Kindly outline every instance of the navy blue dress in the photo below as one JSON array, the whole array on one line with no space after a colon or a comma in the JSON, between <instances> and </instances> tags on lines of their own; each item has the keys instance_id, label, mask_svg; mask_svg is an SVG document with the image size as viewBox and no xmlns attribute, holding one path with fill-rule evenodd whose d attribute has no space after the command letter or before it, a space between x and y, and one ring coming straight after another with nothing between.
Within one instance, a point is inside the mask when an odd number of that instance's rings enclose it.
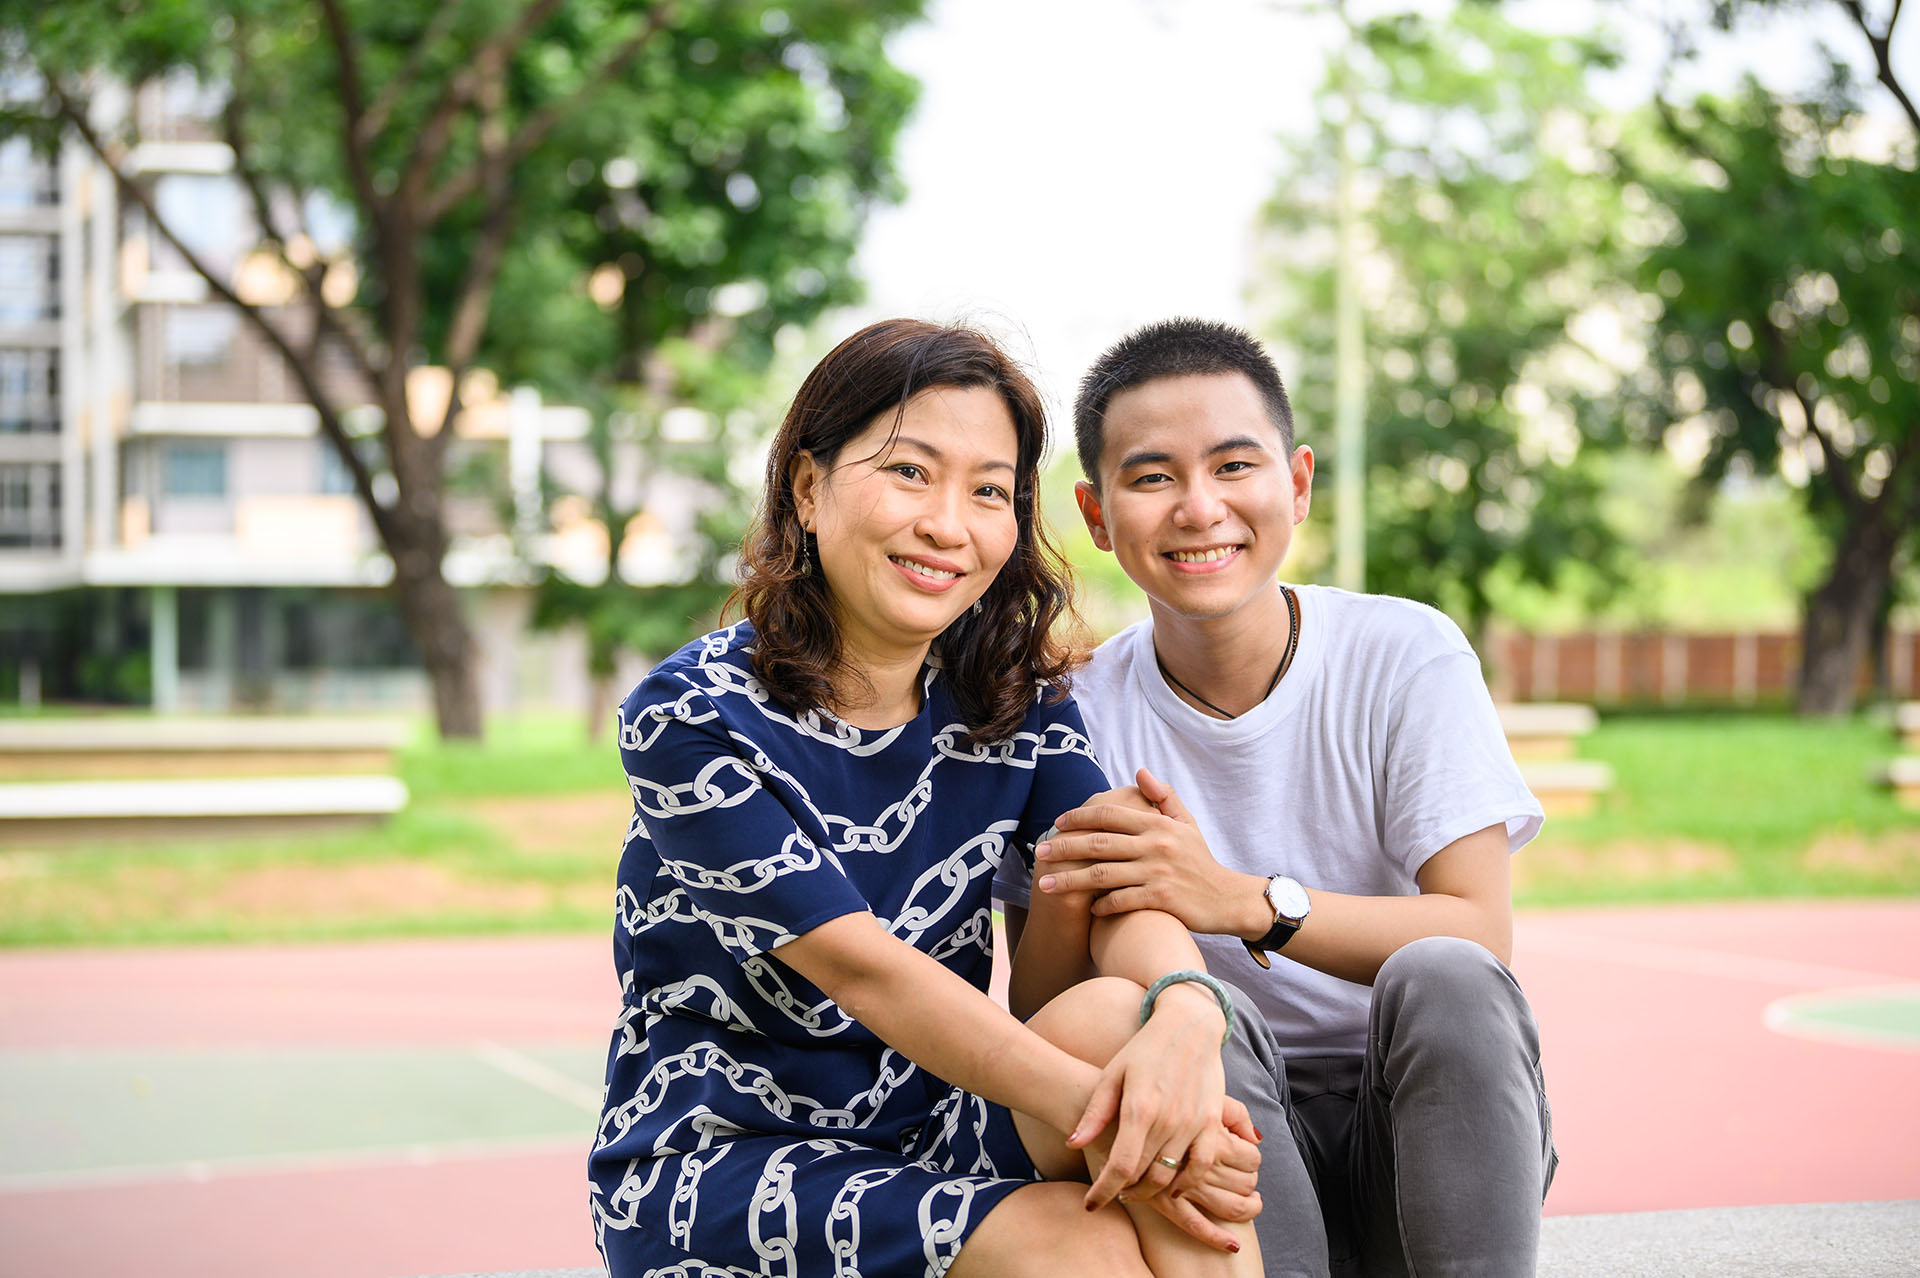
<instances>
[{"instance_id":1,"label":"navy blue dress","mask_svg":"<svg viewBox=\"0 0 1920 1278\"><path fill-rule=\"evenodd\" d=\"M795 717L772 702L745 659L754 632L746 622L699 639L653 670L620 707L620 751L637 807L621 854L614 947L625 1003L609 1051L605 1105L589 1166L596 1237L611 1275L943 1276L969 1234L1006 1195L1036 1177L1006 1110L934 1077L883 1043L769 951L826 921L859 910L985 991L991 968L990 883L1009 848L1024 856L1054 819L1106 786L1073 703L1036 701L1018 732L1001 743L970 747L937 669L928 668L918 717L889 731L860 730L822 713Z\"/></svg>"}]
</instances>

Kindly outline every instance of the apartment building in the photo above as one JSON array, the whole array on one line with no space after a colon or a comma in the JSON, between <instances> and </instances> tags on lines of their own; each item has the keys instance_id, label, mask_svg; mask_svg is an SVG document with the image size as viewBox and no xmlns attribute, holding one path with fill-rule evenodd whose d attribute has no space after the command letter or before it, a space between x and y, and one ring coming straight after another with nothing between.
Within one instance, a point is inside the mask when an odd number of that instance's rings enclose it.
<instances>
[{"instance_id":1,"label":"apartment building","mask_svg":"<svg viewBox=\"0 0 1920 1278\"><path fill-rule=\"evenodd\" d=\"M392 571L346 472L280 359L116 193L109 172L76 143L49 161L17 138L0 143L0 701L67 700L151 705L164 712L424 706L428 694L403 630L382 589ZM539 525L541 478L583 481L585 414L476 384L462 388L474 408L459 421L454 468L499 479L451 498L456 541L447 572L466 591L484 656L483 689L492 708L539 702L577 704L586 693L576 637L526 634L527 572L514 554L509 524ZM116 107L137 112L140 142L129 162L149 180L162 216L250 301L285 283L258 254L249 205L230 172L231 152L204 127L211 106L190 79L153 87ZM344 362L325 371L345 403L365 403ZM446 395L445 375L429 368L415 376L421 396ZM316 235L348 232L338 217L313 208ZM500 511L502 488L514 492L517 511Z\"/></svg>"}]
</instances>

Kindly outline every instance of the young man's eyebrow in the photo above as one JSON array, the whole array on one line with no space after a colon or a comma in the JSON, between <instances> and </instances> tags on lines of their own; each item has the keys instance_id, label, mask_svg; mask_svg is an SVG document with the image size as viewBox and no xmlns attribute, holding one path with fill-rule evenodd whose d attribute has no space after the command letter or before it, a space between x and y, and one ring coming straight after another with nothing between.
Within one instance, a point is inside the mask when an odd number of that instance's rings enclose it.
<instances>
[{"instance_id":1,"label":"young man's eyebrow","mask_svg":"<svg viewBox=\"0 0 1920 1278\"><path fill-rule=\"evenodd\" d=\"M1142 465L1165 465L1171 463L1173 459L1172 454L1162 451L1149 451L1144 450L1131 453L1122 458L1118 468L1123 471Z\"/></svg>"},{"instance_id":2,"label":"young man's eyebrow","mask_svg":"<svg viewBox=\"0 0 1920 1278\"><path fill-rule=\"evenodd\" d=\"M938 447L917 438L901 435L894 438L891 445L896 448L903 445L915 448L937 462L945 462L946 456ZM1017 469L1013 463L1002 460L991 460L981 463L980 470L1003 470L1010 473L1017 473Z\"/></svg>"},{"instance_id":3,"label":"young man's eyebrow","mask_svg":"<svg viewBox=\"0 0 1920 1278\"><path fill-rule=\"evenodd\" d=\"M1143 465L1167 465L1174 461L1173 454L1163 451L1140 450L1126 455L1119 464L1119 470L1124 471ZM1225 453L1249 450L1261 450L1265 447L1258 439L1249 435L1239 435L1220 441L1208 449L1206 455L1210 457Z\"/></svg>"}]
</instances>

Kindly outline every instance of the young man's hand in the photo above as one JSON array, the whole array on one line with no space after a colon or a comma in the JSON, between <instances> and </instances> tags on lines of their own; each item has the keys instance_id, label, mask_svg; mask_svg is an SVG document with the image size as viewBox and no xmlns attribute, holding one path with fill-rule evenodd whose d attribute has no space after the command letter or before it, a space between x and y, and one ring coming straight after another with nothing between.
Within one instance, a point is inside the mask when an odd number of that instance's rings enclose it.
<instances>
[{"instance_id":1,"label":"young man's hand","mask_svg":"<svg viewBox=\"0 0 1920 1278\"><path fill-rule=\"evenodd\" d=\"M1097 891L1093 912L1103 916L1150 908L1174 914L1190 931L1257 938L1271 927L1271 913L1264 900L1265 879L1223 868L1214 858L1195 820L1172 790L1143 767L1137 775L1138 786L1107 792L1057 819L1057 835L1036 849L1036 888L1046 894ZM1050 865L1075 862L1090 864L1054 871Z\"/></svg>"}]
</instances>

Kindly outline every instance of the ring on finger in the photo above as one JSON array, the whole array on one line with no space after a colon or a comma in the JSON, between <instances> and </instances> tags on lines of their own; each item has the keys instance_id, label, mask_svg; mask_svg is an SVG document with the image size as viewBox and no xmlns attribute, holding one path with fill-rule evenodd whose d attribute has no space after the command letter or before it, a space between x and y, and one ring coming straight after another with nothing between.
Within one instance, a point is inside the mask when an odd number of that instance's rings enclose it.
<instances>
[{"instance_id":1,"label":"ring on finger","mask_svg":"<svg viewBox=\"0 0 1920 1278\"><path fill-rule=\"evenodd\" d=\"M1178 1171L1181 1166L1181 1160L1175 1159L1163 1155L1156 1158L1156 1162L1165 1167L1171 1170Z\"/></svg>"}]
</instances>

